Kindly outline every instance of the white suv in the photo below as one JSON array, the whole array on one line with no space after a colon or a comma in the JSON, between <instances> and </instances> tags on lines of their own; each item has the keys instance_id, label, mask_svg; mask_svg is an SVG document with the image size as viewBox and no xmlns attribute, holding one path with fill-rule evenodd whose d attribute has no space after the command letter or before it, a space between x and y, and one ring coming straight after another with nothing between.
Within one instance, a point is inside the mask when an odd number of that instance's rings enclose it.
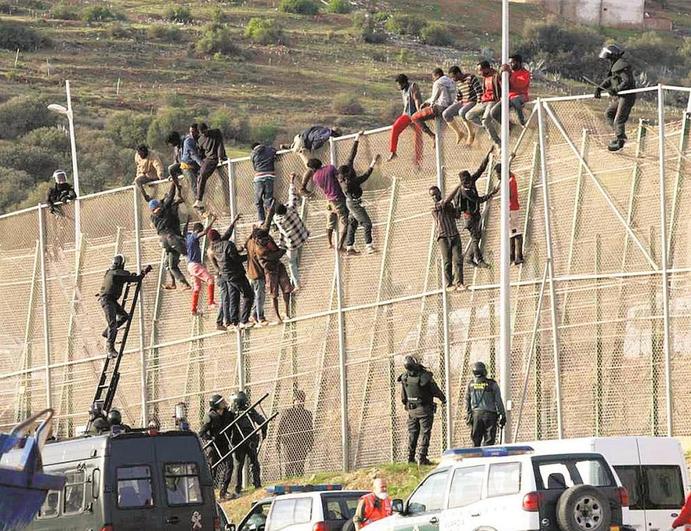
<instances>
[{"instance_id":1,"label":"white suv","mask_svg":"<svg viewBox=\"0 0 691 531\"><path fill-rule=\"evenodd\" d=\"M622 531L622 506L628 504L627 494L603 456L596 453L572 453L536 455L531 447L514 446L448 450L444 453L441 464L421 482L405 503L401 500L393 500L394 515L366 526L369 531Z\"/></svg>"}]
</instances>

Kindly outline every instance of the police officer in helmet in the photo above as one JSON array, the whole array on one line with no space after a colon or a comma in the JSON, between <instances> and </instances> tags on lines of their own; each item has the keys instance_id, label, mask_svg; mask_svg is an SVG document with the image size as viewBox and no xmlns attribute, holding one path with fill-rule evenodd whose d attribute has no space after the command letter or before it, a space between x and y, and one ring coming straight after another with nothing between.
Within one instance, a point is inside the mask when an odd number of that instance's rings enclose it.
<instances>
[{"instance_id":1,"label":"police officer in helmet","mask_svg":"<svg viewBox=\"0 0 691 531\"><path fill-rule=\"evenodd\" d=\"M229 439L224 434L220 435L221 431L227 426L235 420L235 415L229 408L224 398L219 394L213 394L209 400L209 409L203 419L201 427L198 434L201 439L206 441L215 438L215 445L210 446L208 456L210 463L211 467L230 451ZM215 477L223 467L223 473L220 494L220 499L231 499L235 496L228 496L227 491L231 481L233 470L233 460L231 455L225 461L216 468L212 468ZM225 433L230 437L232 429Z\"/></svg>"},{"instance_id":2,"label":"police officer in helmet","mask_svg":"<svg viewBox=\"0 0 691 531\"><path fill-rule=\"evenodd\" d=\"M619 95L620 92L636 88L635 78L630 62L624 58L625 51L619 45L613 44L602 48L598 58L610 61L610 66L607 78L597 87L594 96L599 99L603 90L608 92L611 97L610 102L605 115L616 136L608 145L609 151L617 151L623 148L627 137L625 133L625 126L636 99L636 94Z\"/></svg>"},{"instance_id":3,"label":"police officer in helmet","mask_svg":"<svg viewBox=\"0 0 691 531\"><path fill-rule=\"evenodd\" d=\"M96 401L91 406L89 414L89 428L88 432L92 434L100 434L108 432L110 429L110 425L103 411L103 401Z\"/></svg>"},{"instance_id":4,"label":"police officer in helmet","mask_svg":"<svg viewBox=\"0 0 691 531\"><path fill-rule=\"evenodd\" d=\"M252 481L255 488L261 488L261 469L258 457L260 438L259 433L254 433L243 444L242 442L257 426L265 423L265 418L254 409L247 411L249 407L249 401L245 392L239 391L231 397L234 413L239 417L233 435L233 442L234 446L240 445L235 452L237 471L235 492L238 496L242 490L242 471L247 458L251 464ZM266 424L260 431L262 440L266 439L268 426ZM245 415L240 417L246 411Z\"/></svg>"},{"instance_id":5,"label":"police officer in helmet","mask_svg":"<svg viewBox=\"0 0 691 531\"><path fill-rule=\"evenodd\" d=\"M112 408L107 416L107 421L110 426L111 434L116 435L123 432L127 432L132 431L130 427L122 422L122 415L118 409Z\"/></svg>"},{"instance_id":6,"label":"police officer in helmet","mask_svg":"<svg viewBox=\"0 0 691 531\"><path fill-rule=\"evenodd\" d=\"M436 406L433 399L437 398L446 405L446 397L434 380L432 372L425 367L412 355L407 355L404 359L405 372L399 376L398 380L401 384L401 400L408 413L407 427L408 431L408 462L414 464L417 450L417 462L421 465L427 465L431 464L427 457ZM418 449L418 440L421 432L422 436Z\"/></svg>"},{"instance_id":7,"label":"police officer in helmet","mask_svg":"<svg viewBox=\"0 0 691 531\"><path fill-rule=\"evenodd\" d=\"M495 445L497 424L502 428L506 423L506 414L501 396L500 389L496 381L487 377L487 370L484 362L475 362L472 370L474 378L468 385L465 398L466 414L466 424L471 426L471 438L475 447Z\"/></svg>"}]
</instances>

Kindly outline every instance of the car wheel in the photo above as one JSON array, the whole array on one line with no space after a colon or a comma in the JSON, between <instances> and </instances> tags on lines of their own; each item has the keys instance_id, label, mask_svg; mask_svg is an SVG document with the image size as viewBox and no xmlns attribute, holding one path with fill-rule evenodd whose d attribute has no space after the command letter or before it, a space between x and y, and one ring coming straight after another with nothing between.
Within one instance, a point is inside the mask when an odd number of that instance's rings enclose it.
<instances>
[{"instance_id":1,"label":"car wheel","mask_svg":"<svg viewBox=\"0 0 691 531\"><path fill-rule=\"evenodd\" d=\"M576 485L565 490L558 500L557 507L557 523L561 531L608 531L611 523L611 512L609 500L605 494L595 487L588 485Z\"/></svg>"}]
</instances>

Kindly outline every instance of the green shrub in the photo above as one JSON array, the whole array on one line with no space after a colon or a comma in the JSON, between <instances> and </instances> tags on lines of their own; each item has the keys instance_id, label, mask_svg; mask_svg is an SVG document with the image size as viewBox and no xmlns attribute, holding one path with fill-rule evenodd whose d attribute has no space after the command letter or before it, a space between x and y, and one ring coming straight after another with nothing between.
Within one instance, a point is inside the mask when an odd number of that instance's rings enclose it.
<instances>
[{"instance_id":1,"label":"green shrub","mask_svg":"<svg viewBox=\"0 0 691 531\"><path fill-rule=\"evenodd\" d=\"M228 18L224 11L220 6L216 6L213 10L211 16L211 20L213 23L220 24L227 22Z\"/></svg>"},{"instance_id":2,"label":"green shrub","mask_svg":"<svg viewBox=\"0 0 691 531\"><path fill-rule=\"evenodd\" d=\"M222 26L215 24L210 24L205 29L201 37L196 44L196 48L198 52L206 54L213 54L217 53L228 56L239 55L240 51L230 30L227 26Z\"/></svg>"},{"instance_id":3,"label":"green shrub","mask_svg":"<svg viewBox=\"0 0 691 531\"><path fill-rule=\"evenodd\" d=\"M278 125L272 122L265 122L255 125L252 129L252 137L253 141L268 144L272 143L276 138L279 132L280 128Z\"/></svg>"},{"instance_id":4,"label":"green shrub","mask_svg":"<svg viewBox=\"0 0 691 531\"><path fill-rule=\"evenodd\" d=\"M151 39L161 40L167 42L177 42L181 40L182 31L176 25L154 24L148 27L147 32L148 37Z\"/></svg>"},{"instance_id":5,"label":"green shrub","mask_svg":"<svg viewBox=\"0 0 691 531\"><path fill-rule=\"evenodd\" d=\"M383 24L387 22L391 17L391 13L378 11L372 15L374 22L378 24Z\"/></svg>"},{"instance_id":6,"label":"green shrub","mask_svg":"<svg viewBox=\"0 0 691 531\"><path fill-rule=\"evenodd\" d=\"M97 5L91 5L82 10L81 15L81 19L86 22L100 22L114 20L125 20L125 16L120 12L110 9L109 7Z\"/></svg>"},{"instance_id":7,"label":"green shrub","mask_svg":"<svg viewBox=\"0 0 691 531\"><path fill-rule=\"evenodd\" d=\"M319 9L319 4L312 0L281 0L278 9L282 12L306 15L314 15L318 13Z\"/></svg>"},{"instance_id":8,"label":"green shrub","mask_svg":"<svg viewBox=\"0 0 691 531\"><path fill-rule=\"evenodd\" d=\"M245 28L245 37L249 38L253 41L260 44L284 44L284 37L283 30L279 23L274 19L260 18L251 18Z\"/></svg>"},{"instance_id":9,"label":"green shrub","mask_svg":"<svg viewBox=\"0 0 691 531\"><path fill-rule=\"evenodd\" d=\"M79 13L73 6L62 3L57 3L50 11L50 17L54 19L63 20L77 20L80 18Z\"/></svg>"},{"instance_id":10,"label":"green shrub","mask_svg":"<svg viewBox=\"0 0 691 531\"><path fill-rule=\"evenodd\" d=\"M412 15L396 14L389 17L386 21L385 26L388 31L402 35L406 35L419 36L422 29L424 28L425 24L424 20Z\"/></svg>"},{"instance_id":11,"label":"green shrub","mask_svg":"<svg viewBox=\"0 0 691 531\"><path fill-rule=\"evenodd\" d=\"M19 49L23 51L33 51L51 46L51 40L45 37L37 31L21 23L4 20L0 20L0 48L15 51Z\"/></svg>"},{"instance_id":12,"label":"green shrub","mask_svg":"<svg viewBox=\"0 0 691 531\"><path fill-rule=\"evenodd\" d=\"M149 145L162 149L165 145L165 139L171 131L183 132L188 130L189 126L194 120L193 114L189 109L171 108L167 107L159 110L157 114L151 121L147 129L146 140Z\"/></svg>"},{"instance_id":13,"label":"green shrub","mask_svg":"<svg viewBox=\"0 0 691 531\"><path fill-rule=\"evenodd\" d=\"M40 127L27 133L20 138L21 142L26 145L39 147L65 158L69 157L70 153L70 142L67 130L56 128L58 127Z\"/></svg>"},{"instance_id":14,"label":"green shrub","mask_svg":"<svg viewBox=\"0 0 691 531\"><path fill-rule=\"evenodd\" d=\"M135 171L134 164L134 150L117 146L106 131L94 130L78 127L76 132L79 157L79 168L83 175L88 175L88 179L83 179L81 185L82 193L89 193L132 183Z\"/></svg>"},{"instance_id":15,"label":"green shrub","mask_svg":"<svg viewBox=\"0 0 691 531\"><path fill-rule=\"evenodd\" d=\"M33 179L37 181L50 178L53 172L57 167L61 166L63 161L46 149L34 146L18 143L11 145L7 145L0 147L0 166L23 171L29 174Z\"/></svg>"},{"instance_id":16,"label":"green shrub","mask_svg":"<svg viewBox=\"0 0 691 531\"><path fill-rule=\"evenodd\" d=\"M119 39L126 39L135 38L137 34L136 30L127 25L124 25L119 22L114 22L107 25L106 29L106 33L110 38Z\"/></svg>"},{"instance_id":17,"label":"green shrub","mask_svg":"<svg viewBox=\"0 0 691 531\"><path fill-rule=\"evenodd\" d=\"M18 96L0 104L0 138L5 139L13 139L25 134L34 129L46 126L52 126L56 124L58 120L58 115L48 111L46 107L49 102L46 98L31 96Z\"/></svg>"},{"instance_id":18,"label":"green shrub","mask_svg":"<svg viewBox=\"0 0 691 531\"><path fill-rule=\"evenodd\" d=\"M352 6L348 0L329 0L327 7L327 11L331 13L342 14L346 14L352 11Z\"/></svg>"},{"instance_id":19,"label":"green shrub","mask_svg":"<svg viewBox=\"0 0 691 531\"><path fill-rule=\"evenodd\" d=\"M143 142L147 139L147 133L152 121L152 117L148 115L131 111L124 111L111 114L106 123L105 129L114 142L121 146L129 148L134 148Z\"/></svg>"},{"instance_id":20,"label":"green shrub","mask_svg":"<svg viewBox=\"0 0 691 531\"><path fill-rule=\"evenodd\" d=\"M387 38L387 34L377 26L373 17L370 13L362 12L357 12L353 18L353 29L356 37L364 42L372 44L380 44L386 42Z\"/></svg>"},{"instance_id":21,"label":"green shrub","mask_svg":"<svg viewBox=\"0 0 691 531\"><path fill-rule=\"evenodd\" d=\"M430 23L422 28L420 35L422 42L429 45L440 46L451 46L455 43L453 36L444 25L436 23Z\"/></svg>"},{"instance_id":22,"label":"green shrub","mask_svg":"<svg viewBox=\"0 0 691 531\"><path fill-rule=\"evenodd\" d=\"M224 107L214 110L209 116L206 123L212 128L219 128L223 134L223 137L227 140L233 140L238 143L247 143L251 141L251 127L247 116L243 115Z\"/></svg>"},{"instance_id":23,"label":"green shrub","mask_svg":"<svg viewBox=\"0 0 691 531\"><path fill-rule=\"evenodd\" d=\"M351 95L345 94L339 94L333 98L332 105L332 110L338 114L347 115L360 115L364 113L364 108L357 98Z\"/></svg>"},{"instance_id":24,"label":"green shrub","mask_svg":"<svg viewBox=\"0 0 691 531\"><path fill-rule=\"evenodd\" d=\"M172 22L184 24L192 23L192 16L191 12L189 8L185 6L172 6L167 8L164 14L164 18L169 21Z\"/></svg>"},{"instance_id":25,"label":"green shrub","mask_svg":"<svg viewBox=\"0 0 691 531\"><path fill-rule=\"evenodd\" d=\"M5 213L10 212L16 209L18 204L26 198L28 192L34 184L34 180L28 173L12 168L0 167L0 213Z\"/></svg>"}]
</instances>

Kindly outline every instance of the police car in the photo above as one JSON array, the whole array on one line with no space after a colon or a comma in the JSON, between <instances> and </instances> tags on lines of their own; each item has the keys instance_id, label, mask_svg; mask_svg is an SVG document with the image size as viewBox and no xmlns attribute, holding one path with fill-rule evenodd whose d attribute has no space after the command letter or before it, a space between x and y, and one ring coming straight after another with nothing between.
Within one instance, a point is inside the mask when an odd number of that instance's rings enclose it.
<instances>
[{"instance_id":1,"label":"police car","mask_svg":"<svg viewBox=\"0 0 691 531\"><path fill-rule=\"evenodd\" d=\"M368 493L367 491L351 490L342 490L342 485L330 484L321 485L278 485L265 489L274 496L258 500L237 526L232 523L225 527L230 531L340 531L344 524L353 517L360 497Z\"/></svg>"},{"instance_id":2,"label":"police car","mask_svg":"<svg viewBox=\"0 0 691 531\"><path fill-rule=\"evenodd\" d=\"M623 531L630 528L622 527L622 506L628 505L628 495L603 455L596 453L552 453L538 454L529 446L495 447L450 450L444 453L440 465L421 482L405 503L401 500L392 500L393 516L369 524L366 531Z\"/></svg>"}]
</instances>

